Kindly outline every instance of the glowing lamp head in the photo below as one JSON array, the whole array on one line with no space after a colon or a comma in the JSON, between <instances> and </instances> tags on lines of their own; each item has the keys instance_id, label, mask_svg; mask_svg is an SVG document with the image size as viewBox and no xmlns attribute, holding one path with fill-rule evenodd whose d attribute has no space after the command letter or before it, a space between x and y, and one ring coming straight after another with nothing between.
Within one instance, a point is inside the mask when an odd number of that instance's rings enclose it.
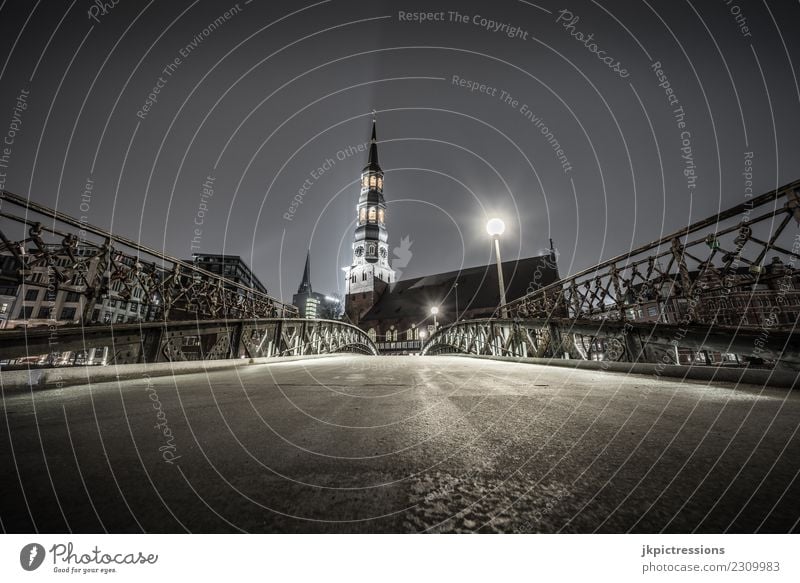
<instances>
[{"instance_id":1,"label":"glowing lamp head","mask_svg":"<svg viewBox=\"0 0 800 583\"><path fill-rule=\"evenodd\" d=\"M486 229L488 234L493 237L498 237L504 233L505 229L505 225L503 221L499 218L492 218L487 222Z\"/></svg>"},{"instance_id":2,"label":"glowing lamp head","mask_svg":"<svg viewBox=\"0 0 800 583\"><path fill-rule=\"evenodd\" d=\"M435 306L431 308L431 314L433 315L437 315L439 311L438 307Z\"/></svg>"}]
</instances>

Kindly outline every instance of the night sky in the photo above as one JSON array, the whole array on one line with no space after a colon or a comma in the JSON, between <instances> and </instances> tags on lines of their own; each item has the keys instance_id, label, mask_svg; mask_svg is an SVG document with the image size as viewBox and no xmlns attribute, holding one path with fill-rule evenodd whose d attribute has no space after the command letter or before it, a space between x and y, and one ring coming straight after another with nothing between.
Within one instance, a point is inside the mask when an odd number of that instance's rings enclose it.
<instances>
[{"instance_id":1,"label":"night sky","mask_svg":"<svg viewBox=\"0 0 800 583\"><path fill-rule=\"evenodd\" d=\"M170 1L66 2L0 1L0 131L6 143L0 179L6 189L183 259L195 252L241 254L273 294L288 301L300 282L306 250L311 247L314 291L343 292L343 267L350 264L359 174L364 165L373 109L377 114L380 161L386 175L387 225L394 266L405 278L483 264L492 259L484 224L494 214L505 218L504 259L540 254L554 239L564 276L745 200L746 168L752 168L753 190L759 194L800 177L799 2L713 1L602 1L390 2ZM91 203L80 208L87 181L92 185Z\"/></svg>"}]
</instances>

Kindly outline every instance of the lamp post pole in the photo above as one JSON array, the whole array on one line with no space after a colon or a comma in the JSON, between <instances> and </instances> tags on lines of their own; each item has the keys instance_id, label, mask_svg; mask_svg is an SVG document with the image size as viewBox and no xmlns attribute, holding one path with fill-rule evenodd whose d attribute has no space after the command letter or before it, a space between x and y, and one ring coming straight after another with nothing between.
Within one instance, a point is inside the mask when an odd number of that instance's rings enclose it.
<instances>
[{"instance_id":1,"label":"lamp post pole","mask_svg":"<svg viewBox=\"0 0 800 583\"><path fill-rule=\"evenodd\" d=\"M458 282L454 282L455 300L456 303L455 308L455 321L458 322L459 316L458 292L457 290L458 286Z\"/></svg>"},{"instance_id":2,"label":"lamp post pole","mask_svg":"<svg viewBox=\"0 0 800 583\"><path fill-rule=\"evenodd\" d=\"M506 304L506 300L504 279L502 269L502 264L499 241L500 236L505 231L505 226L502 220L498 218L493 218L488 221L487 226L487 233L493 238L495 251L498 275L498 280L500 296L500 307L501 317L505 319L508 315Z\"/></svg>"}]
</instances>

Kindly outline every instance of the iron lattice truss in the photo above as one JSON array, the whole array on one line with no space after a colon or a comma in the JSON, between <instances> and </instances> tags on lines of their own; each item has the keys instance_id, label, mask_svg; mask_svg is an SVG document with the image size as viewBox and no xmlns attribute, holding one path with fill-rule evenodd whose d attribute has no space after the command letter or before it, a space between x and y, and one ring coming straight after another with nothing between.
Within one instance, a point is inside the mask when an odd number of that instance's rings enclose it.
<instances>
[{"instance_id":1,"label":"iron lattice truss","mask_svg":"<svg viewBox=\"0 0 800 583\"><path fill-rule=\"evenodd\" d=\"M25 236L11 241L4 228L0 228L0 253L14 257L16 282L28 287L43 288L54 294L61 290L82 295L82 323L90 323L94 309L105 299L128 301L134 297L145 308L143 320L222 319L291 317L297 315L297 309L259 291L127 239L120 237L3 190L0 194L0 217L6 225L21 225ZM22 215L11 212L9 208L23 211Z\"/></svg>"},{"instance_id":2,"label":"iron lattice truss","mask_svg":"<svg viewBox=\"0 0 800 583\"><path fill-rule=\"evenodd\" d=\"M19 359L42 355L40 365L58 365L58 355L68 352L76 356L93 351L106 351L106 363L115 365L206 360L303 356L350 352L374 355L379 351L366 333L352 325L339 321L294 319L224 320L156 322L107 326L66 326L58 329L57 353L53 352L52 335L48 329L27 329L0 331L0 359Z\"/></svg>"},{"instance_id":3,"label":"iron lattice truss","mask_svg":"<svg viewBox=\"0 0 800 583\"><path fill-rule=\"evenodd\" d=\"M509 317L519 319L534 318L604 319L616 321L628 321L641 319L644 308L652 307L665 323L714 323L748 328L756 324L742 316L758 301L758 289L766 289L786 300L799 287L800 237L800 184L799 180L693 224L683 229L568 277L507 304ZM794 326L794 322L784 321L772 325Z\"/></svg>"},{"instance_id":4,"label":"iron lattice truss","mask_svg":"<svg viewBox=\"0 0 800 583\"><path fill-rule=\"evenodd\" d=\"M800 336L789 330L773 330L766 336L761 329L735 328L710 324L681 325L652 322L618 322L606 320L574 320L563 318L543 318L524 320L485 319L462 321L443 328L432 335L422 348L423 355L455 353L497 357L593 360L592 352L602 351L603 360L618 362L680 364L677 346L694 351L707 350L753 356L779 362L785 367L800 369Z\"/></svg>"}]
</instances>

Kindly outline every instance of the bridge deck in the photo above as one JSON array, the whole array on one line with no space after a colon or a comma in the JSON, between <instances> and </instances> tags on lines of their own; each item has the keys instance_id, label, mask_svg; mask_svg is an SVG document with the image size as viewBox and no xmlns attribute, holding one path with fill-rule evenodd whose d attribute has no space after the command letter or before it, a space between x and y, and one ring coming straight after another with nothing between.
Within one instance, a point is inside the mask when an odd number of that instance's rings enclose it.
<instances>
[{"instance_id":1,"label":"bridge deck","mask_svg":"<svg viewBox=\"0 0 800 583\"><path fill-rule=\"evenodd\" d=\"M344 356L219 372L43 391L34 395L6 394L0 432L0 518L5 531L237 531L506 531L526 532L657 531L787 531L798 526L800 446L796 433L800 416L800 394L787 391L675 382L663 379L449 357L424 358ZM29 499L21 497L20 480Z\"/></svg>"}]
</instances>

